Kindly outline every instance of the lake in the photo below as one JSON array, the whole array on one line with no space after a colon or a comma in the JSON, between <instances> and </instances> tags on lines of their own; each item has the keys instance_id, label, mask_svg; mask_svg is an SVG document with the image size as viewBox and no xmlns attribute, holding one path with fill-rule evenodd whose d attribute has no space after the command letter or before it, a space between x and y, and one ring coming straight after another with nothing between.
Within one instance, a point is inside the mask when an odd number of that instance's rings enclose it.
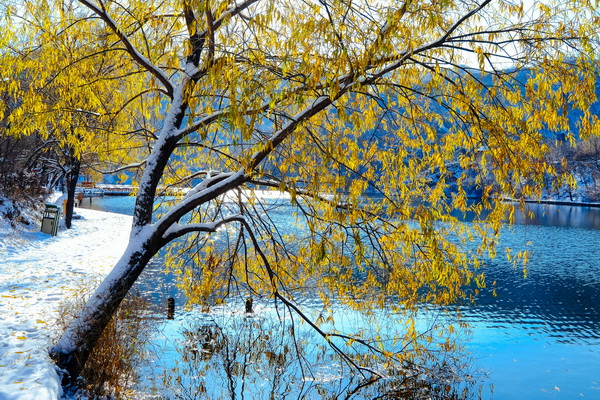
<instances>
[{"instance_id":1,"label":"lake","mask_svg":"<svg viewBox=\"0 0 600 400\"><path fill-rule=\"evenodd\" d=\"M481 397L485 399L600 399L600 208L530 204L527 209L533 213L533 219L518 214L515 225L504 228L499 248L528 249L531 253L527 275L504 259L500 251L496 259L489 261L485 271L488 287L480 292L475 304L461 307L462 317L469 325L469 332L460 332L469 353L470 368L483 374ZM176 319L162 322L153 344L160 355L145 374L153 372L156 385L180 385L175 375L186 376L183 381L199 388L194 393L182 394L180 398L231 397L249 384L268 386L270 391L253 393L255 398L271 393L283 365L298 369L278 358L260 373L252 375L224 367L246 343L254 341L263 354L269 354L274 337L266 339L257 332L278 332L268 325L269 317L278 318L272 308L264 307L259 313L262 317L249 320L243 317L214 321L226 315L237 315L234 311L226 310L220 315L205 315L196 311L178 312ZM185 301L170 278L160 272L160 261L146 271L140 287L158 304L163 304L167 297L174 297L179 308ZM91 207L101 210L132 214L133 197L94 198ZM275 398L290 397L319 398L323 396L323 385L315 389L309 381L301 385L305 389L289 389ZM332 376L332 370L322 363L318 382L329 381L341 386L350 384L346 378ZM230 338L228 329L234 330L244 324L248 336L245 341L238 337ZM349 314L341 317L347 326L361 323ZM211 385L230 388L221 394L211 390ZM258 363L257 359L247 359L246 364ZM314 357L315 348L304 353ZM206 367L208 361L221 367ZM213 347L219 345L219 357ZM491 293L493 281L496 295ZM232 370L237 375L232 379ZM84 206L90 206L86 199Z\"/></svg>"}]
</instances>

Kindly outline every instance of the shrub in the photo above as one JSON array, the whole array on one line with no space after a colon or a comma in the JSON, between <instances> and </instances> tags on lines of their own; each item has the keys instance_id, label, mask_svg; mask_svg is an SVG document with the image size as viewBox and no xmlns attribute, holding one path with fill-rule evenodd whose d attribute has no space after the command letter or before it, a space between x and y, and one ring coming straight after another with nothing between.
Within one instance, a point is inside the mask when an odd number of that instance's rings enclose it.
<instances>
[{"instance_id":1,"label":"shrub","mask_svg":"<svg viewBox=\"0 0 600 400\"><path fill-rule=\"evenodd\" d=\"M576 149L574 157L575 160L600 160L600 137L591 137L583 141L577 143Z\"/></svg>"},{"instance_id":2,"label":"shrub","mask_svg":"<svg viewBox=\"0 0 600 400\"><path fill-rule=\"evenodd\" d=\"M152 319L147 318L149 307L148 303L142 296L137 295L128 295L121 305L118 311L103 332L101 337L94 348L85 366L80 379L77 393L83 398L126 398L132 391L132 387L139 379L137 372L139 367L146 358L145 348L153 326ZM86 298L79 296L65 303L60 311L59 324L63 330L68 325L67 316L73 314L85 304Z\"/></svg>"},{"instance_id":3,"label":"shrub","mask_svg":"<svg viewBox=\"0 0 600 400\"><path fill-rule=\"evenodd\" d=\"M41 199L26 198L16 199L5 197L0 192L0 219L6 219L14 229L18 224L29 226L36 224L41 219L42 209L42 203Z\"/></svg>"}]
</instances>

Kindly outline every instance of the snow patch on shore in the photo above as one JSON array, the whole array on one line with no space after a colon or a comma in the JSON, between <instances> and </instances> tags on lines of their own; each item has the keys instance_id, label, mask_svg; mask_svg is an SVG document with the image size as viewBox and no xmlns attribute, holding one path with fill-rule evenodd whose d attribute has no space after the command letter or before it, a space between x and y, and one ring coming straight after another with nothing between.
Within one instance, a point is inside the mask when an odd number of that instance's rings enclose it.
<instances>
[{"instance_id":1,"label":"snow patch on shore","mask_svg":"<svg viewBox=\"0 0 600 400\"><path fill-rule=\"evenodd\" d=\"M5 220L0 220L0 400L57 399L63 395L56 368L48 356L48 350L57 339L60 333L56 324L60 307L64 300L108 274L126 248L131 227L131 217L85 209L76 209L81 218L74 221L73 229L67 230L62 228L55 237L39 232L39 226L29 230L16 230Z\"/></svg>"}]
</instances>

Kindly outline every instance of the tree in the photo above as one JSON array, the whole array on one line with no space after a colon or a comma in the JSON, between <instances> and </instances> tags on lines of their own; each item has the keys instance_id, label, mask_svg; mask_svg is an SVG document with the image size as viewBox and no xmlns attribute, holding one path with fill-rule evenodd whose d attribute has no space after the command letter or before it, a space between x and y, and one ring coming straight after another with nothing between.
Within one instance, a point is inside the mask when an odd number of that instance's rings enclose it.
<instances>
[{"instance_id":1,"label":"tree","mask_svg":"<svg viewBox=\"0 0 600 400\"><path fill-rule=\"evenodd\" d=\"M60 25L53 25L53 14L57 11L41 4L28 15L13 14L7 10L4 34L5 45L0 62L4 71L11 71L11 76L5 78L6 94L15 99L13 107L4 109L3 136L18 138L38 135L44 142L43 150L52 155L52 167L58 177L65 181L64 190L67 194L65 225L71 228L76 186L81 168L99 168L98 162L108 163L108 159L121 160L125 147L131 156L139 144L134 144L127 130L136 124L137 119L125 110L115 109L115 105L122 106L119 87L106 87L100 78L109 71L112 75L133 73L120 67L110 54L97 53L95 47L102 39L102 31L97 32L96 42L91 43L82 29L94 29L89 26L74 25L66 29ZM59 8L63 14L72 11L72 4L64 3ZM29 36L23 35L21 30L27 27Z\"/></svg>"},{"instance_id":2,"label":"tree","mask_svg":"<svg viewBox=\"0 0 600 400\"><path fill-rule=\"evenodd\" d=\"M55 40L75 28L93 51L64 67L57 76L69 77L80 62L92 68L109 55L122 70L83 75L76 91L101 84L103 92L122 90L122 96L112 102L130 116L145 116L142 131L150 152L135 165L142 166L129 245L126 252L51 352L69 380L78 375L100 333L147 263L159 250L184 238L198 268L182 270L200 301L209 295L224 298L234 286L245 293L274 299L316 329L343 359L365 373L373 373L343 351L340 343L362 345L367 353L389 360L401 360L405 354L376 346L358 333L327 332L307 316L293 298L300 289L310 286L320 294L326 310L334 298L355 309L389 305L409 315L423 303L448 304L467 296L463 289L474 280L481 284L484 276L476 270L485 254L494 252L495 237L510 208L499 198L538 194L547 176L563 179L543 157L548 148L541 141L541 131L558 132L569 130L562 105L583 110L579 135L597 134L597 118L588 112L594 93L597 19L592 1L545 2L529 9L509 1L367 1L223 0L136 1L82 0L57 12L42 0L28 2L24 10L12 8L12 16L23 13L23 33L39 10L47 10L37 24L54 27L39 45L50 50ZM287 193L303 225L295 237L282 234L271 215L270 204L253 191L267 187ZM159 186L192 186L189 191L159 216L154 212ZM408 330L400 340L419 350L416 328L409 321ZM479 224L462 224L452 211L473 211ZM472 205L466 200L471 189L477 189L482 199ZM231 240L214 243L217 232ZM115 124L117 130L130 133L136 130ZM151 123L157 121L154 135Z\"/></svg>"},{"instance_id":3,"label":"tree","mask_svg":"<svg viewBox=\"0 0 600 400\"><path fill-rule=\"evenodd\" d=\"M46 189L49 182L53 181L55 171L54 167L56 159L51 147L45 139L36 134L20 137L7 135L6 131L10 129L7 116L18 107L18 100L10 96L4 87L11 78L4 78L0 83L0 100L3 108L0 119L0 194L19 204L8 219L22 219L25 223L26 219L19 215L19 207L37 208L40 202L47 193Z\"/></svg>"}]
</instances>

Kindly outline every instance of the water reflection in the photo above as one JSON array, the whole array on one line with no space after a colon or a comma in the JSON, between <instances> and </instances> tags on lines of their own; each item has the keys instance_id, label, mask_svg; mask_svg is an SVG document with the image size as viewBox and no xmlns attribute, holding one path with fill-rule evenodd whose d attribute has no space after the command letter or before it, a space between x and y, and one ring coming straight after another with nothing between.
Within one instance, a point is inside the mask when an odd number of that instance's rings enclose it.
<instances>
[{"instance_id":1,"label":"water reflection","mask_svg":"<svg viewBox=\"0 0 600 400\"><path fill-rule=\"evenodd\" d=\"M600 207L577 206L531 203L527 203L526 212L521 212L515 213L515 223L525 225L549 226L594 229L600 229Z\"/></svg>"},{"instance_id":2,"label":"water reflection","mask_svg":"<svg viewBox=\"0 0 600 400\"><path fill-rule=\"evenodd\" d=\"M488 261L484 270L488 286L477 295L475 304L464 304L459 307L472 332L467 346L478 360L477 366L487 371L494 390L488 389L482 395L484 399L499 399L600 398L600 279L600 208L539 204L527 204L528 213L515 212L515 225L504 229L498 249L528 250L531 254L525 278L522 268L514 266L504 258L500 250L497 259ZM160 347L161 361L166 365L180 365L185 361L177 350L184 343L191 343L191 339L182 334L182 330L197 336L202 328L188 325L190 315L181 315L165 324L165 337L181 338ZM176 297L176 317L184 300L169 278L161 278L162 265L159 258L142 276L139 287L151 294L157 304L164 304L166 316L166 302L168 297ZM133 198L107 198L107 211L133 210ZM287 208L281 207L273 217L283 221L290 216ZM232 343L243 339L227 333L227 342L231 349L240 347ZM213 371L210 379L223 379L223 370ZM213 360L219 358L221 367L227 358L223 353L211 356ZM93 205L101 210L105 199L94 199ZM239 351L236 358L244 354Z\"/></svg>"},{"instance_id":3,"label":"water reflection","mask_svg":"<svg viewBox=\"0 0 600 400\"><path fill-rule=\"evenodd\" d=\"M381 378L367 373L359 375L325 346L315 340L313 330L294 325L288 318L279 318L272 314L272 307L264 307L258 314L252 315L229 310L225 313L217 311L208 314L196 313L183 319L175 332L169 330L164 334L176 343L164 345L168 353L167 358L177 359L177 363L162 363L155 366L154 376L162 376L152 387L144 389L163 399L314 399L331 398L360 399L374 398L383 399L429 399L436 400L469 399L478 393L478 379L465 373L465 365L458 362L462 359L455 351L444 358L437 354L435 361L425 359L421 364L402 363L385 366L373 360L362 359L366 364L382 373Z\"/></svg>"}]
</instances>

